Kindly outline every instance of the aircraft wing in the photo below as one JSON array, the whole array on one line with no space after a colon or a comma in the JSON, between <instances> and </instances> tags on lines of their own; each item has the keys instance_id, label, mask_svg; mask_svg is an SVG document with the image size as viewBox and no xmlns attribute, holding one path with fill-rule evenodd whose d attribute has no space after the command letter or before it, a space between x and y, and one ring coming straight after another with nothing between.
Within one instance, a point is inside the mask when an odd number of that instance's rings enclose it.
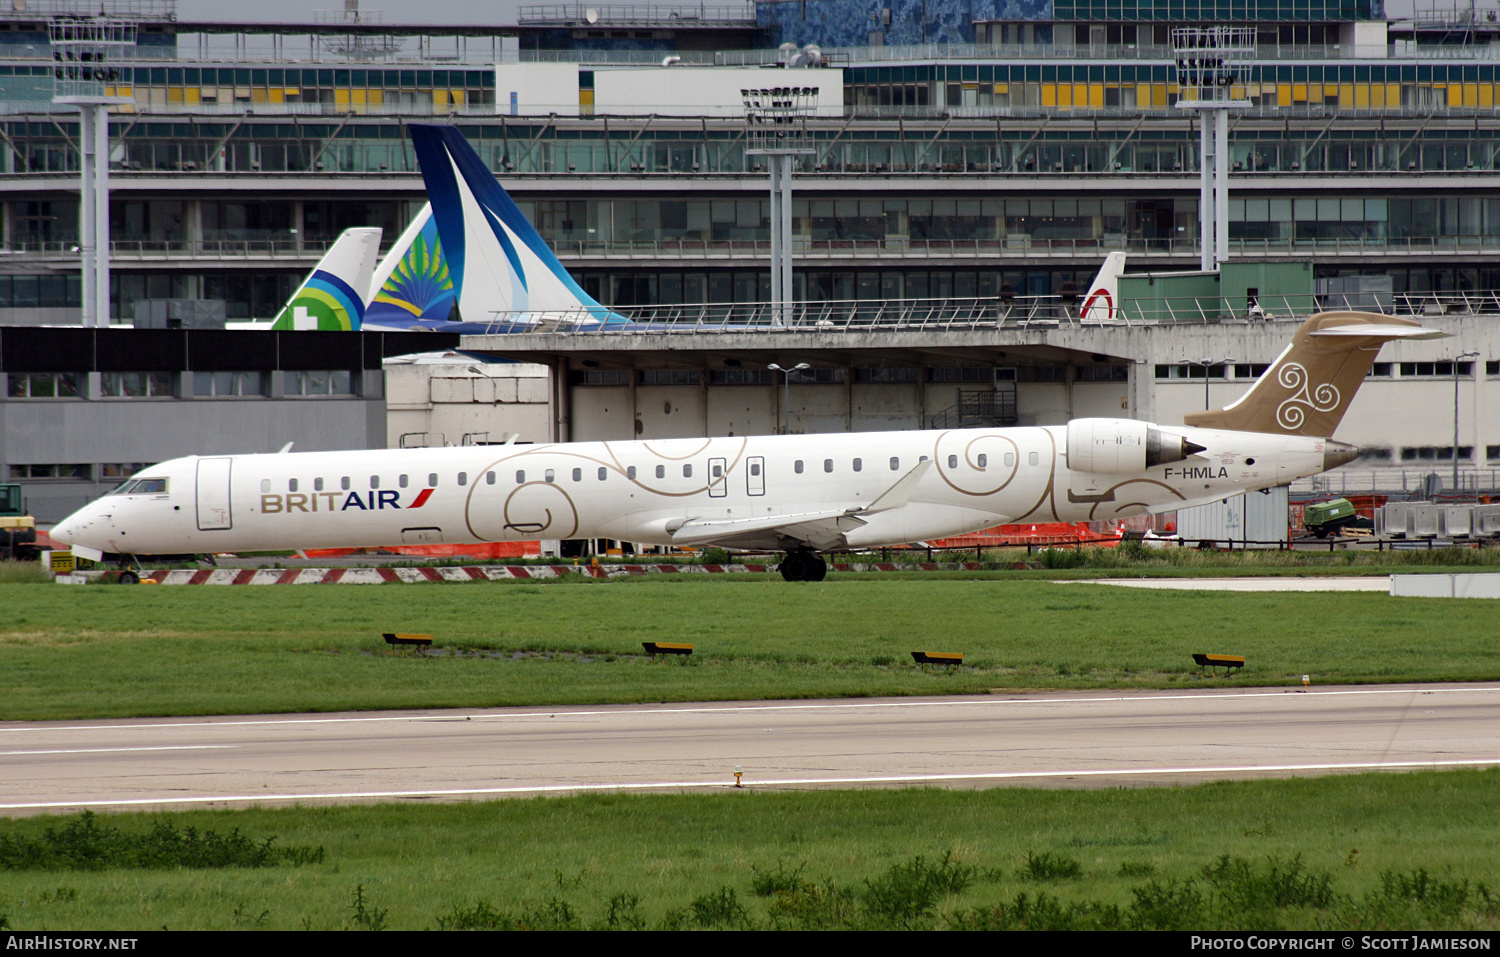
<instances>
[{"instance_id":1,"label":"aircraft wing","mask_svg":"<svg viewBox=\"0 0 1500 957\"><path fill-rule=\"evenodd\" d=\"M675 544L688 545L716 544L730 547L779 549L800 545L823 551L845 547L845 534L868 523L861 517L905 506L912 491L932 465L932 461L924 459L879 496L869 503L813 511L732 519L722 518L688 518L670 530Z\"/></svg>"}]
</instances>

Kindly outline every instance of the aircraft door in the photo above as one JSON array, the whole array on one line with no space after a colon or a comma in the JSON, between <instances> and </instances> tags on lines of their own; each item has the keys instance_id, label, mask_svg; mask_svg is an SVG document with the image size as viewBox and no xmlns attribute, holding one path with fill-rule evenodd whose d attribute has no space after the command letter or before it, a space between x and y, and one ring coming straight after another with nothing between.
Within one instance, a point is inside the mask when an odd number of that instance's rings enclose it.
<instances>
[{"instance_id":1,"label":"aircraft door","mask_svg":"<svg viewBox=\"0 0 1500 957\"><path fill-rule=\"evenodd\" d=\"M710 458L708 463L709 469L709 485L708 492L711 497L727 497L727 460L723 458Z\"/></svg>"},{"instance_id":2,"label":"aircraft door","mask_svg":"<svg viewBox=\"0 0 1500 957\"><path fill-rule=\"evenodd\" d=\"M231 497L230 484L232 459L225 457L199 459L197 464L196 485L197 526L200 531L232 529Z\"/></svg>"},{"instance_id":3,"label":"aircraft door","mask_svg":"<svg viewBox=\"0 0 1500 957\"><path fill-rule=\"evenodd\" d=\"M764 458L759 456L747 458L746 472L747 494L754 496L760 496L765 494L765 471Z\"/></svg>"}]
</instances>

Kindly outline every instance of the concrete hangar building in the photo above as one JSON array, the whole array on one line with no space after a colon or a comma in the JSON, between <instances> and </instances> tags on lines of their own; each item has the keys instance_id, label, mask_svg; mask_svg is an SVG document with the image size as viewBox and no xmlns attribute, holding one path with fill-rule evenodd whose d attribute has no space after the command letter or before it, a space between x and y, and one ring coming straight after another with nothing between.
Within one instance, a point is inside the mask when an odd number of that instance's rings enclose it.
<instances>
[{"instance_id":1,"label":"concrete hangar building","mask_svg":"<svg viewBox=\"0 0 1500 957\"><path fill-rule=\"evenodd\" d=\"M1500 46L1489 6L1420 7L1421 19L1391 23L1373 0L1234 2L790 0L733 6L527 7L518 24L431 28L349 11L308 24L185 23L164 0L138 0L117 11L136 20L138 37L111 90L133 101L116 109L111 129L112 319L125 323L143 300L219 301L229 319L270 316L342 228L380 224L389 242L424 199L404 125L416 121L458 124L588 292L617 308L769 299L767 173L747 154L739 91L747 74L784 84L785 43L802 59L797 81L821 90L793 196L794 296L799 301L1067 297L1090 279L1107 251L1126 250L1132 272L1192 271L1199 263L1198 132L1193 112L1179 109L1170 27L1233 25L1254 28L1258 67L1230 129L1229 263L1219 308L1098 330L1037 323L967 331L916 318L885 336L795 330L762 339L528 336L466 344L549 367L553 383L544 393L464 382L494 370L464 367L385 379L369 367L321 369L350 393L321 396L386 412L386 443L405 433L521 432L524 439L657 437L745 431L901 428L983 421L1050 423L1085 414L1162 419L1229 397L1278 352L1289 326L1241 322L1272 271L1304 301L1330 288L1369 289L1381 304L1406 295L1463 338L1391 351L1345 432L1372 451L1369 467L1422 471L1500 466L1491 381L1500 377L1483 292L1500 288ZM51 103L53 63L42 14L68 10L0 12L0 325L75 322L79 307L77 115ZM82 394L45 395L46 352L6 374L5 421L29 414L33 440L0 448L5 473L38 488L98 489L115 480L106 468L191 451L143 437L132 454L91 443L94 416L73 412L65 445L35 408L133 402L144 419L187 399L199 368L142 359L146 395L85 379ZM250 386L213 407L258 417L279 397L261 351L228 349ZM1431 420L1448 421L1458 396L1461 437L1443 440ZM768 367L810 366L784 377ZM373 427L356 444L381 444Z\"/></svg>"}]
</instances>

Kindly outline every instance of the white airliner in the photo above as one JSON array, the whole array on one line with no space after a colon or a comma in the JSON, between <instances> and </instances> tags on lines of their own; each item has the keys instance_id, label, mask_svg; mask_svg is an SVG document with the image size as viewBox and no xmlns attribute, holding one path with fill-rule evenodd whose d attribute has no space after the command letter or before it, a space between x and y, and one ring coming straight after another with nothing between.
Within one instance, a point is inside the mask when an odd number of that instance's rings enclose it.
<instances>
[{"instance_id":1,"label":"white airliner","mask_svg":"<svg viewBox=\"0 0 1500 957\"><path fill-rule=\"evenodd\" d=\"M189 457L153 466L58 524L51 536L94 560L255 550L583 538L603 538L650 544L784 550L780 571L787 580L821 580L827 569L822 553L947 537L1006 523L1107 519L1197 505L1311 476L1353 460L1357 449L1329 439L1384 341L1443 335L1396 317L1334 311L1308 319L1282 354L1240 399L1225 409L1190 414L1184 427L1121 419L1080 419L1058 426L921 431Z\"/></svg>"}]
</instances>

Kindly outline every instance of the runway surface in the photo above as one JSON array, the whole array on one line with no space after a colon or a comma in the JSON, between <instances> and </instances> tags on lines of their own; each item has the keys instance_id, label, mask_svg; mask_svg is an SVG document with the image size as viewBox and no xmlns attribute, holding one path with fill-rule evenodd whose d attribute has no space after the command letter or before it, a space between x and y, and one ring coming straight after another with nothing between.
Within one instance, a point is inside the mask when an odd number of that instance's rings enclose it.
<instances>
[{"instance_id":1,"label":"runway surface","mask_svg":"<svg viewBox=\"0 0 1500 957\"><path fill-rule=\"evenodd\" d=\"M1500 684L1294 689L1230 689L1184 692L1015 694L941 699L883 699L124 720L0 724L0 813L11 815L100 807L155 807L477 798L602 790L701 790L733 787L735 768L742 768L744 786L762 789L912 785L955 786L1117 786L1368 770L1500 765Z\"/></svg>"},{"instance_id":2,"label":"runway surface","mask_svg":"<svg viewBox=\"0 0 1500 957\"><path fill-rule=\"evenodd\" d=\"M1232 578L1099 579L1088 582L1071 580L1066 584L1103 584L1156 589L1251 591L1368 591L1388 593L1390 589L1390 576L1341 576L1307 577L1271 576Z\"/></svg>"}]
</instances>

